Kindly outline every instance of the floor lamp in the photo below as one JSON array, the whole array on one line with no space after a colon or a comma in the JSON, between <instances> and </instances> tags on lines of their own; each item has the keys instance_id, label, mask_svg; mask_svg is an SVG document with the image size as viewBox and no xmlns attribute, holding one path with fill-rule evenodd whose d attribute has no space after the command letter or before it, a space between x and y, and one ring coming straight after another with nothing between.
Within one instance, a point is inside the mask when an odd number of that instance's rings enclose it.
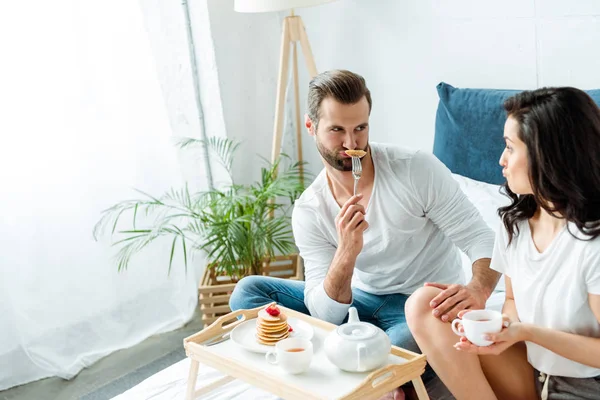
<instances>
[{"instance_id":1,"label":"floor lamp","mask_svg":"<svg viewBox=\"0 0 600 400\"><path fill-rule=\"evenodd\" d=\"M301 130L301 122L299 92L297 43L300 44L310 78L317 74L317 70L303 22L300 16L294 14L294 8L313 6L334 1L336 0L235 0L234 7L235 11L252 13L291 10L291 14L284 18L281 37L280 58L275 109L271 160L274 161L279 157L281 148L286 88L288 81L290 50L292 54L292 64L293 78L297 153L298 161L303 162ZM302 165L300 171L302 183L304 183Z\"/></svg>"}]
</instances>

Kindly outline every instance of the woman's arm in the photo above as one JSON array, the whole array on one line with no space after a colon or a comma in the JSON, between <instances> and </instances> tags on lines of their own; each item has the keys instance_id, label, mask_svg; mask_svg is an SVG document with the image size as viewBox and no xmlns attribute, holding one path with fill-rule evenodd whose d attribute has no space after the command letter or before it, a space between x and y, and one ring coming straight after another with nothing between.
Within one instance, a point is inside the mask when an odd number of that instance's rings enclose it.
<instances>
[{"instance_id":1,"label":"woman's arm","mask_svg":"<svg viewBox=\"0 0 600 400\"><path fill-rule=\"evenodd\" d=\"M511 321L520 321L515 304L512 286L512 282L510 276L504 275L505 283L505 302L503 306L502 313L508 316Z\"/></svg>"},{"instance_id":2,"label":"woman's arm","mask_svg":"<svg viewBox=\"0 0 600 400\"><path fill-rule=\"evenodd\" d=\"M541 327L530 324L521 324L522 335L523 339L537 344L566 358L585 365L596 368L600 368L600 338L593 338ZM589 304L599 324L600 324L600 295L593 295L589 294Z\"/></svg>"}]
</instances>

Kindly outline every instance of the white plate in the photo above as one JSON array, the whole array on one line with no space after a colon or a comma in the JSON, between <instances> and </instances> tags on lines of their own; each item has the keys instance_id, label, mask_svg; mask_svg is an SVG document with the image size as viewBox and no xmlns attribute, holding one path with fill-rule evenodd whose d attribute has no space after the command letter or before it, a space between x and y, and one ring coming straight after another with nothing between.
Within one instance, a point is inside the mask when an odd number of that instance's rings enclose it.
<instances>
[{"instance_id":1,"label":"white plate","mask_svg":"<svg viewBox=\"0 0 600 400\"><path fill-rule=\"evenodd\" d=\"M270 350L273 350L274 346L269 346L258 343L255 336L256 330L256 319L252 319L244 322L236 327L231 332L231 340L238 345L243 348L250 351L260 353L266 353ZM314 334L314 330L312 326L306 322L293 317L288 317L288 323L292 328L293 330L289 337L300 337L311 340Z\"/></svg>"}]
</instances>

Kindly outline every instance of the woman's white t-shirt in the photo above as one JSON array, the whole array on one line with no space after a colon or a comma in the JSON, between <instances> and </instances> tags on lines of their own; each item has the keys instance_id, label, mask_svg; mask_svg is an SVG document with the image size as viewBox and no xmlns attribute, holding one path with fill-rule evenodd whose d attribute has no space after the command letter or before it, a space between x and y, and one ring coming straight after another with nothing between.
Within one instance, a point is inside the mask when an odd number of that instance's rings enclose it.
<instances>
[{"instance_id":1,"label":"woman's white t-shirt","mask_svg":"<svg viewBox=\"0 0 600 400\"><path fill-rule=\"evenodd\" d=\"M508 234L502 224L497 234L491 264L491 268L511 278L512 288L519 319L523 322L579 335L600 338L600 324L590 308L588 294L600 295L600 237L592 240L579 240L572 236L571 231L580 238L585 238L574 224L567 224L541 254L534 245L528 221L524 220L516 224L519 230L508 247ZM600 376L600 369L587 366L568 359L538 345L530 342L526 342L529 363L536 369L550 375L583 378Z\"/></svg>"}]
</instances>

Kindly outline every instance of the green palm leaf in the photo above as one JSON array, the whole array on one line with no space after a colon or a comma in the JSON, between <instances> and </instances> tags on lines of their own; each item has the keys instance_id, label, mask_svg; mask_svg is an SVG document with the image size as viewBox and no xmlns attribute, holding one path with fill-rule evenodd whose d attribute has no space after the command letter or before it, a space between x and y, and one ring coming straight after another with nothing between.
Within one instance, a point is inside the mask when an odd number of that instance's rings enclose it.
<instances>
[{"instance_id":1,"label":"green palm leaf","mask_svg":"<svg viewBox=\"0 0 600 400\"><path fill-rule=\"evenodd\" d=\"M169 237L168 272L172 269L177 253L181 252L184 265L186 269L191 256L198 252L205 252L210 264L218 271L237 279L248 273L258 273L263 257L272 258L278 254L287 254L295 250L289 214L294 202L304 189L301 180L301 163L289 163L285 168L281 167L281 159L290 159L284 154L273 163L265 162L266 166L262 167L259 181L249 185L232 184L226 187L202 192L190 192L188 187L170 190L160 196L154 196L139 190L140 198L120 202L105 210L93 230L95 240L107 232L113 240L113 246L117 247L116 262L119 271L127 269L133 257L161 237ZM192 138L182 138L177 145L184 150L196 146L207 146L231 176L235 152L240 144L226 138L211 137L206 142ZM131 223L131 229L118 229L127 223Z\"/></svg>"}]
</instances>

